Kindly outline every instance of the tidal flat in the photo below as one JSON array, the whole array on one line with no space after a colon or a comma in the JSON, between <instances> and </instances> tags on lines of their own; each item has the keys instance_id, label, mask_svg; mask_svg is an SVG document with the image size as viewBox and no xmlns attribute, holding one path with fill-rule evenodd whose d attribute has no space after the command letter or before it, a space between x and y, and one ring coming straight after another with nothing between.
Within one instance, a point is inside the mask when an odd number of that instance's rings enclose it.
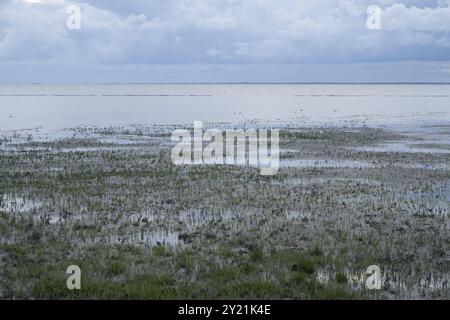
<instances>
[{"instance_id":1,"label":"tidal flat","mask_svg":"<svg viewBox=\"0 0 450 320\"><path fill-rule=\"evenodd\" d=\"M450 125L424 126L412 133L364 126L338 127L327 126L305 127L287 126L280 131L281 165L279 173L271 177L261 176L258 168L250 166L213 165L175 166L170 157L172 145L170 135L175 125L144 127L80 127L67 129L59 138L38 135L31 131L3 131L0 136L0 298L5 299L449 299L450 245L449 209L450 205ZM373 264L381 267L382 290L368 290L364 284L366 269ZM77 264L82 270L82 289L70 291L66 286L66 268Z\"/></svg>"}]
</instances>

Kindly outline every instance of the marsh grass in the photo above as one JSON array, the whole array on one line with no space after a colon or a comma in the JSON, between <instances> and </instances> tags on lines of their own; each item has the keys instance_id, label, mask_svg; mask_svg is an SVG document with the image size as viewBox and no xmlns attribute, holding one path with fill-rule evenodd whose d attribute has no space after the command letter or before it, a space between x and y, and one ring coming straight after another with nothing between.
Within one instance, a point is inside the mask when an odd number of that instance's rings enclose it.
<instances>
[{"instance_id":1,"label":"marsh grass","mask_svg":"<svg viewBox=\"0 0 450 320\"><path fill-rule=\"evenodd\" d=\"M364 168L282 168L276 177L261 177L257 168L232 166L175 166L171 164L168 128L151 132L143 127L130 130L118 128L82 128L76 130L87 137L45 143L15 136L14 150L0 152L0 282L2 298L85 299L167 299L171 298L206 299L281 299L448 298L449 248L449 201L450 159L443 154L415 153L381 153L351 149L358 146L375 145L396 139L408 142L408 137L380 129L360 128L298 128L281 132L282 148L300 151L283 154L288 159L362 160L377 166ZM385 285L381 292L369 291L351 281L352 274L361 275L372 264L381 265ZM73 263L82 268L82 291L66 290L66 268ZM5 199L24 199L31 201L29 206L5 208ZM318 281L319 274L327 274L327 281ZM161 237L161 230L171 239ZM4 140L6 145L14 140Z\"/></svg>"}]
</instances>

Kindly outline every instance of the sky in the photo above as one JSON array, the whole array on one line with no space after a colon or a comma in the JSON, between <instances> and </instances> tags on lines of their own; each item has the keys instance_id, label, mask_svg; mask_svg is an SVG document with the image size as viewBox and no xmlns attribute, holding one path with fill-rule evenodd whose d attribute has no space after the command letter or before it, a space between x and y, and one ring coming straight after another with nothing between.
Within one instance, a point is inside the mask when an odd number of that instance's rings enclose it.
<instances>
[{"instance_id":1,"label":"sky","mask_svg":"<svg viewBox=\"0 0 450 320\"><path fill-rule=\"evenodd\" d=\"M56 0L0 0L0 83L60 83L125 82L130 83L177 82L450 82L450 0L179 0L102 0L80 1ZM367 9L372 6L381 10L375 12ZM370 17L372 24L368 28L367 21Z\"/></svg>"}]
</instances>

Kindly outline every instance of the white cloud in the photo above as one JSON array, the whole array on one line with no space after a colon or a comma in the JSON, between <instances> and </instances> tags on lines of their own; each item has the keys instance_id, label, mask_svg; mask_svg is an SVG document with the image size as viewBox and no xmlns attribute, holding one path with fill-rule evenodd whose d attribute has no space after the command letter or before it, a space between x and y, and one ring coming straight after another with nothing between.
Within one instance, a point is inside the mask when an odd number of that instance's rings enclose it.
<instances>
[{"instance_id":1,"label":"white cloud","mask_svg":"<svg viewBox=\"0 0 450 320\"><path fill-rule=\"evenodd\" d=\"M208 29L225 30L234 28L237 25L234 19L230 17L212 16L213 17L202 18L197 20L196 23L197 26L202 27Z\"/></svg>"},{"instance_id":2,"label":"white cloud","mask_svg":"<svg viewBox=\"0 0 450 320\"><path fill-rule=\"evenodd\" d=\"M21 0L8 1L0 0L0 61L66 61L74 63L122 64L133 63L167 64L208 62L212 59L238 63L252 62L271 63L323 63L403 60L441 60L449 56L450 9L448 0L337 0L168 0L164 1L148 0L118 1L97 0L59 3L25 3ZM73 31L65 29L65 21L68 17L64 9L70 3L75 3L82 8L82 30ZM366 29L366 8L373 4L380 5L383 9L381 32Z\"/></svg>"},{"instance_id":3,"label":"white cloud","mask_svg":"<svg viewBox=\"0 0 450 320\"><path fill-rule=\"evenodd\" d=\"M383 29L390 31L400 31L407 30L433 32L450 32L450 7L422 8L412 7L408 8L403 4L394 4L384 10L382 15L383 19Z\"/></svg>"},{"instance_id":4,"label":"white cloud","mask_svg":"<svg viewBox=\"0 0 450 320\"><path fill-rule=\"evenodd\" d=\"M205 53L206 55L210 57L214 57L225 58L225 55L219 50L213 48L208 50Z\"/></svg>"}]
</instances>

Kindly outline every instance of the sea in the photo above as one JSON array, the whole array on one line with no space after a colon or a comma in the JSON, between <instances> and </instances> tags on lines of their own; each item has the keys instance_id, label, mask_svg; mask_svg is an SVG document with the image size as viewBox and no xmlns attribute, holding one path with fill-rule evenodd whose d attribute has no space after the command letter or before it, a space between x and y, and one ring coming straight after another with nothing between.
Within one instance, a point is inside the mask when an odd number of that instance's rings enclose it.
<instances>
[{"instance_id":1,"label":"sea","mask_svg":"<svg viewBox=\"0 0 450 320\"><path fill-rule=\"evenodd\" d=\"M118 84L52 85L35 84L31 85L0 85L0 131L5 132L19 130L34 130L49 132L79 127L107 127L191 124L195 121L202 121L208 123L224 123L269 125L314 126L330 125L343 126L419 127L423 125L448 125L450 121L450 85L440 84Z\"/></svg>"}]
</instances>

